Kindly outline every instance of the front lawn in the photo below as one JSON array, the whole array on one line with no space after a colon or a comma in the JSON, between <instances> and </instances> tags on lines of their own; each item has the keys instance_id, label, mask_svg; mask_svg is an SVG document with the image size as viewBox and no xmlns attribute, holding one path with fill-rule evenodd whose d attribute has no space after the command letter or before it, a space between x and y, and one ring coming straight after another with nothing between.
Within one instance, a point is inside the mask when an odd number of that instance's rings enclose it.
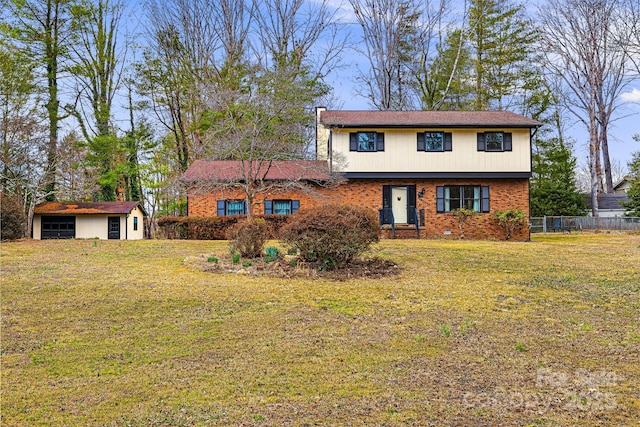
<instances>
[{"instance_id":1,"label":"front lawn","mask_svg":"<svg viewBox=\"0 0 640 427\"><path fill-rule=\"evenodd\" d=\"M381 278L335 281L319 278L288 278L206 272L182 262L186 257L225 254L227 241L25 241L1 245L1 425L6 426L38 425L175 426L208 425L544 425L631 425L640 419L640 235L548 234L527 242L419 240L386 240L375 246L370 254L399 263L401 274Z\"/></svg>"}]
</instances>

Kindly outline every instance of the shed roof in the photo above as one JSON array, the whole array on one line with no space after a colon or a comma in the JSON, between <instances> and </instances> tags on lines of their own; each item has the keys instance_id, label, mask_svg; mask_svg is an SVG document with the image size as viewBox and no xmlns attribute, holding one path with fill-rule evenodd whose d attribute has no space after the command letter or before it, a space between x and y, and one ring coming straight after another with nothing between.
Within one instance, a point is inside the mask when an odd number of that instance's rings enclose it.
<instances>
[{"instance_id":1,"label":"shed roof","mask_svg":"<svg viewBox=\"0 0 640 427\"><path fill-rule=\"evenodd\" d=\"M598 209L607 210L620 210L622 211L626 209L620 204L629 201L627 194L620 194L616 193L610 194L603 193L598 195ZM585 196L586 203L588 208L592 207L591 199L589 195Z\"/></svg>"},{"instance_id":2,"label":"shed roof","mask_svg":"<svg viewBox=\"0 0 640 427\"><path fill-rule=\"evenodd\" d=\"M299 160L262 162L256 161L245 161L219 160L195 160L182 176L182 180L187 182L202 181L229 181L242 180L246 176L242 171L251 166L257 169L251 176L258 176L268 180L299 180L326 181L330 179L331 175L326 161L317 161Z\"/></svg>"},{"instance_id":3,"label":"shed roof","mask_svg":"<svg viewBox=\"0 0 640 427\"><path fill-rule=\"evenodd\" d=\"M34 214L47 215L82 215L105 214L127 214L137 207L142 211L146 217L147 213L139 202L131 202L45 202L40 204L35 207Z\"/></svg>"},{"instance_id":4,"label":"shed roof","mask_svg":"<svg viewBox=\"0 0 640 427\"><path fill-rule=\"evenodd\" d=\"M542 126L539 122L509 111L371 111L327 110L321 112L320 120L325 126L348 127L498 127L521 128L532 128Z\"/></svg>"}]
</instances>

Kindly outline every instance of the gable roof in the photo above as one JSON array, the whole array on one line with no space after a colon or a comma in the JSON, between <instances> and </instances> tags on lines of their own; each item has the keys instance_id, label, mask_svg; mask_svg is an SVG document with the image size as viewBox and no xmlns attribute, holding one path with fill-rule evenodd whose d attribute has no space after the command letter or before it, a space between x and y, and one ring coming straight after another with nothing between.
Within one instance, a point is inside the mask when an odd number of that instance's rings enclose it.
<instances>
[{"instance_id":1,"label":"gable roof","mask_svg":"<svg viewBox=\"0 0 640 427\"><path fill-rule=\"evenodd\" d=\"M603 210L619 210L623 211L626 209L620 204L629 201L627 194L612 193L608 194L604 193L598 195L598 209ZM586 204L588 208L592 207L591 199L590 195L587 194L585 198Z\"/></svg>"},{"instance_id":2,"label":"gable roof","mask_svg":"<svg viewBox=\"0 0 640 427\"><path fill-rule=\"evenodd\" d=\"M327 161L289 160L290 161L276 161L266 162L253 161L251 166L258 169L254 176L263 176L267 180L295 180L328 181L331 177ZM237 181L244 179L243 168L250 166L249 161L217 160L195 160L182 176L181 180L188 182L201 181Z\"/></svg>"},{"instance_id":3,"label":"gable roof","mask_svg":"<svg viewBox=\"0 0 640 427\"><path fill-rule=\"evenodd\" d=\"M140 202L67 202L63 203L59 202L45 202L40 204L35 207L34 214L49 215L81 215L104 214L127 214L137 207L142 211L144 216L148 216Z\"/></svg>"},{"instance_id":4,"label":"gable roof","mask_svg":"<svg viewBox=\"0 0 640 427\"><path fill-rule=\"evenodd\" d=\"M493 127L516 128L532 128L542 126L540 122L525 117L508 111L368 111L328 110L320 112L320 123L330 127Z\"/></svg>"}]
</instances>

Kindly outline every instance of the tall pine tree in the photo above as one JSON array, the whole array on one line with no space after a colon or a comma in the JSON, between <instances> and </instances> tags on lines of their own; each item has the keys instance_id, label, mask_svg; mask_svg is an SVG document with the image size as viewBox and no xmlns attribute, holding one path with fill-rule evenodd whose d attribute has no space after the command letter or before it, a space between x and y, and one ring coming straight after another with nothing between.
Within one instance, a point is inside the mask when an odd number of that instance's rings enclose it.
<instances>
[{"instance_id":1,"label":"tall pine tree","mask_svg":"<svg viewBox=\"0 0 640 427\"><path fill-rule=\"evenodd\" d=\"M559 138L553 138L546 140L537 140L532 160L533 175L530 194L531 206L531 216L536 217L557 215L573 216L583 214L586 208L584 198L578 191L576 186L575 173L576 160L573 156L570 148Z\"/></svg>"}]
</instances>

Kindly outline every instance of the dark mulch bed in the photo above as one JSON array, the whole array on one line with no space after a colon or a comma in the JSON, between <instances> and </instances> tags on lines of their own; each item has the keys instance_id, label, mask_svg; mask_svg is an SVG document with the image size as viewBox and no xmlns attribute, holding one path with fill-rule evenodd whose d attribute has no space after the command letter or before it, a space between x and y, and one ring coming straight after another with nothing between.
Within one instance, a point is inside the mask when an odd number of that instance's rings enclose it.
<instances>
[{"instance_id":1,"label":"dark mulch bed","mask_svg":"<svg viewBox=\"0 0 640 427\"><path fill-rule=\"evenodd\" d=\"M379 258L369 258L355 259L345 266L328 270L317 263L308 263L301 261L294 257L281 258L270 262L265 262L263 258L259 258L248 260L244 259L235 265L229 257L216 257L217 262L209 261L211 254L185 258L184 263L197 269L214 273L231 273L288 278L301 277L317 277L337 281L362 278L381 278L395 275L400 272L400 267L392 261Z\"/></svg>"}]
</instances>

